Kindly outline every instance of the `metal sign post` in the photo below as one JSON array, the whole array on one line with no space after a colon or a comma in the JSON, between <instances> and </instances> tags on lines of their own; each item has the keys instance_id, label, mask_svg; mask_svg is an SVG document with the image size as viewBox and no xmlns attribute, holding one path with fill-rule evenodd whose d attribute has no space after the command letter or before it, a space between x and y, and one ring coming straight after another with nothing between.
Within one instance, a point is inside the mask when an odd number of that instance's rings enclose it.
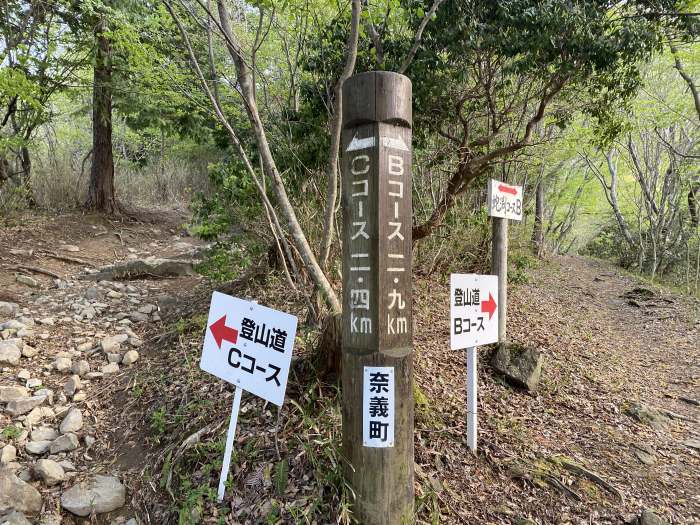
<instances>
[{"instance_id":1,"label":"metal sign post","mask_svg":"<svg viewBox=\"0 0 700 525\"><path fill-rule=\"evenodd\" d=\"M493 317L499 308L499 281L497 276L470 274L452 274L450 280L450 345L452 350L466 349L467 373L467 446L475 453L477 445L477 346L498 342L498 316Z\"/></svg>"},{"instance_id":2,"label":"metal sign post","mask_svg":"<svg viewBox=\"0 0 700 525\"><path fill-rule=\"evenodd\" d=\"M343 191L343 333L342 342L343 450L348 462L346 476L356 496L353 512L358 522L369 525L409 523L413 521L414 488L413 483L414 456L413 449L412 275L411 266L412 191L411 176L411 83L407 77L392 72L370 72L353 76L344 83L342 154Z\"/></svg>"},{"instance_id":3,"label":"metal sign post","mask_svg":"<svg viewBox=\"0 0 700 525\"><path fill-rule=\"evenodd\" d=\"M243 389L279 406L283 405L297 326L297 317L268 308L249 301L214 292L212 296L200 364L201 369L234 385L234 396L218 490L218 500L222 501L224 496Z\"/></svg>"}]
</instances>

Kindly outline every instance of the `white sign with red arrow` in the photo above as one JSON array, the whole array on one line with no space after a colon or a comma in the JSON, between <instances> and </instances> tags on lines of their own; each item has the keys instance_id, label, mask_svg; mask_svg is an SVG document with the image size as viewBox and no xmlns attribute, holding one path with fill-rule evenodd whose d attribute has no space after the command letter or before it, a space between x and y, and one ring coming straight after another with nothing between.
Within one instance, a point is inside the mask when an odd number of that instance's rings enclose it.
<instances>
[{"instance_id":1,"label":"white sign with red arrow","mask_svg":"<svg viewBox=\"0 0 700 525\"><path fill-rule=\"evenodd\" d=\"M491 275L465 274L452 274L450 280L450 344L452 350L466 349L467 374L467 444L472 451L476 451L477 435L477 346L498 342L498 277Z\"/></svg>"},{"instance_id":2,"label":"white sign with red arrow","mask_svg":"<svg viewBox=\"0 0 700 525\"><path fill-rule=\"evenodd\" d=\"M212 296L200 365L201 369L235 385L234 398L218 492L219 501L223 500L226 478L228 473L241 397L242 388L278 406L283 405L297 326L297 318L289 314L271 309L249 301L214 292Z\"/></svg>"},{"instance_id":3,"label":"white sign with red arrow","mask_svg":"<svg viewBox=\"0 0 700 525\"><path fill-rule=\"evenodd\" d=\"M289 314L271 309L257 304L220 293L215 291L212 296L207 327L200 364L201 369L279 406L283 404L297 325L297 318Z\"/></svg>"},{"instance_id":4,"label":"white sign with red arrow","mask_svg":"<svg viewBox=\"0 0 700 525\"><path fill-rule=\"evenodd\" d=\"M522 186L509 185L491 178L488 187L488 215L491 216L520 221L523 216L523 195Z\"/></svg>"},{"instance_id":5,"label":"white sign with red arrow","mask_svg":"<svg viewBox=\"0 0 700 525\"><path fill-rule=\"evenodd\" d=\"M451 290L450 327L450 344L452 350L463 349L498 342L498 317L496 313L498 306L498 277L491 275L465 274L452 274L450 281Z\"/></svg>"}]
</instances>

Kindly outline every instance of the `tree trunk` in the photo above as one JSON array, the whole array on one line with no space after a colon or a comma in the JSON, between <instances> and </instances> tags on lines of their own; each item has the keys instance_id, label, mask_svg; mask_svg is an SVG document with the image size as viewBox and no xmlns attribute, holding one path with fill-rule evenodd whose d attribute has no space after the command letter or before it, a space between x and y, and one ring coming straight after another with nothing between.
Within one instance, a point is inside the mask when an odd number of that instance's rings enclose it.
<instances>
[{"instance_id":1,"label":"tree trunk","mask_svg":"<svg viewBox=\"0 0 700 525\"><path fill-rule=\"evenodd\" d=\"M542 257L544 250L544 235L543 228L544 206L544 190L543 181L540 179L537 184L536 189L535 215L532 238L534 250L538 257Z\"/></svg>"},{"instance_id":2,"label":"tree trunk","mask_svg":"<svg viewBox=\"0 0 700 525\"><path fill-rule=\"evenodd\" d=\"M109 40L104 33L106 29L106 22L103 17L98 24L96 31L97 49L94 70L93 95L93 155L87 199L85 204L86 208L112 214L120 211L115 197L114 182L114 167L112 147L112 85L111 47Z\"/></svg>"}]
</instances>

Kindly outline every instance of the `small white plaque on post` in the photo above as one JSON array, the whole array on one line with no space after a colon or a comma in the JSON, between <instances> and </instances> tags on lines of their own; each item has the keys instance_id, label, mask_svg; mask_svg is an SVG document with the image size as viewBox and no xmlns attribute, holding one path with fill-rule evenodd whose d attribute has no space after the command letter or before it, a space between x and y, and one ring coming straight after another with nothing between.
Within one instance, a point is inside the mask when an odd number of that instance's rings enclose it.
<instances>
[{"instance_id":1,"label":"small white plaque on post","mask_svg":"<svg viewBox=\"0 0 700 525\"><path fill-rule=\"evenodd\" d=\"M394 367L375 367L365 366L363 377L363 446L367 447L384 448L394 446L395 406L395 388Z\"/></svg>"},{"instance_id":2,"label":"small white plaque on post","mask_svg":"<svg viewBox=\"0 0 700 525\"><path fill-rule=\"evenodd\" d=\"M510 185L490 178L488 188L488 215L490 216L513 220L521 221L523 216L523 195L522 186Z\"/></svg>"}]
</instances>

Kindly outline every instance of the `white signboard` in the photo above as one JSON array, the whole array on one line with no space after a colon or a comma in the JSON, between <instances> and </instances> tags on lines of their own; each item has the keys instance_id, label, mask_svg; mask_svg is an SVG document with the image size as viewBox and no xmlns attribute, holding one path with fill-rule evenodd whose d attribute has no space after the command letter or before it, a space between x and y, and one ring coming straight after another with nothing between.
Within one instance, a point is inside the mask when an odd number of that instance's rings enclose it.
<instances>
[{"instance_id":1,"label":"white signboard","mask_svg":"<svg viewBox=\"0 0 700 525\"><path fill-rule=\"evenodd\" d=\"M468 274L451 274L450 283L450 344L452 350L463 349L498 342L498 316L496 312L498 307L498 277L490 275Z\"/></svg>"},{"instance_id":2,"label":"white signboard","mask_svg":"<svg viewBox=\"0 0 700 525\"><path fill-rule=\"evenodd\" d=\"M215 291L212 296L207 327L200 364L201 369L279 406L283 404L297 325L297 317L247 301L229 296Z\"/></svg>"},{"instance_id":3,"label":"white signboard","mask_svg":"<svg viewBox=\"0 0 700 525\"><path fill-rule=\"evenodd\" d=\"M523 215L523 197L522 186L509 185L491 178L488 187L488 215L490 216L520 221Z\"/></svg>"},{"instance_id":4,"label":"white signboard","mask_svg":"<svg viewBox=\"0 0 700 525\"><path fill-rule=\"evenodd\" d=\"M395 395L394 367L375 367L365 366L363 377L363 446L368 447L385 448L394 446Z\"/></svg>"}]
</instances>

